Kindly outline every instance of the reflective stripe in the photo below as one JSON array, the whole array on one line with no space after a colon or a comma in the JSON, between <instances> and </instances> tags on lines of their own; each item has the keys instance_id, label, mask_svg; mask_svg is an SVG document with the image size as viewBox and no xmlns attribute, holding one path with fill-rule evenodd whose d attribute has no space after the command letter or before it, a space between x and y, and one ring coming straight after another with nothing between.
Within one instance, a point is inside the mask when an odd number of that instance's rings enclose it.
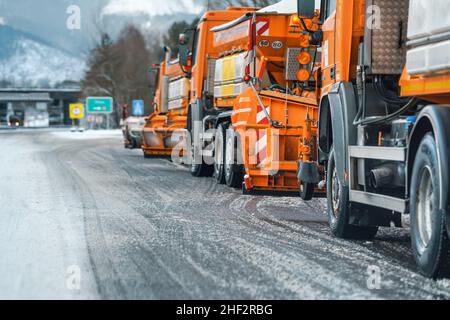
<instances>
[{"instance_id":1,"label":"reflective stripe","mask_svg":"<svg viewBox=\"0 0 450 320\"><path fill-rule=\"evenodd\" d=\"M237 122L232 125L234 127L245 125L247 125L247 121L239 121L241 122Z\"/></svg>"},{"instance_id":2,"label":"reflective stripe","mask_svg":"<svg viewBox=\"0 0 450 320\"><path fill-rule=\"evenodd\" d=\"M258 123L256 124L261 124L264 120L264 123L268 123L268 120L264 111L264 110L261 109L263 108L258 108L262 110L258 112L256 122ZM270 115L270 108L266 108L267 111Z\"/></svg>"},{"instance_id":3,"label":"reflective stripe","mask_svg":"<svg viewBox=\"0 0 450 320\"><path fill-rule=\"evenodd\" d=\"M261 151L267 147L267 135L264 134L264 135L260 137L260 139L256 142L255 147L256 152L260 152Z\"/></svg>"},{"instance_id":4,"label":"reflective stripe","mask_svg":"<svg viewBox=\"0 0 450 320\"><path fill-rule=\"evenodd\" d=\"M236 115L242 113L247 113L251 112L252 109L250 108L241 108L243 109L239 109L232 112L232 115Z\"/></svg>"},{"instance_id":5,"label":"reflective stripe","mask_svg":"<svg viewBox=\"0 0 450 320\"><path fill-rule=\"evenodd\" d=\"M251 102L251 99L248 97L242 97L240 98L239 99L239 103L250 102Z\"/></svg>"},{"instance_id":6,"label":"reflective stripe","mask_svg":"<svg viewBox=\"0 0 450 320\"><path fill-rule=\"evenodd\" d=\"M260 36L268 36L269 34L269 30L270 20L266 19L258 19L259 21L258 20L256 24L257 34Z\"/></svg>"}]
</instances>

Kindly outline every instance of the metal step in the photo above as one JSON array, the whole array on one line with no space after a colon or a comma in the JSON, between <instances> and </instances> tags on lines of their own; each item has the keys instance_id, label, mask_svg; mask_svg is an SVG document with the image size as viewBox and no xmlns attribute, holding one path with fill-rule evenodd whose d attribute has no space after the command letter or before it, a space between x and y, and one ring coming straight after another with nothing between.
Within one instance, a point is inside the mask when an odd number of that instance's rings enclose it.
<instances>
[{"instance_id":1,"label":"metal step","mask_svg":"<svg viewBox=\"0 0 450 320\"><path fill-rule=\"evenodd\" d=\"M382 147L360 146L349 146L349 154L350 158L365 159L383 160L390 161L395 161L402 162L406 161L406 156L407 150L406 148L392 147Z\"/></svg>"},{"instance_id":2,"label":"metal step","mask_svg":"<svg viewBox=\"0 0 450 320\"><path fill-rule=\"evenodd\" d=\"M349 146L350 170L349 169L350 179L350 192L349 197L351 202L359 203L390 210L401 213L406 213L408 206L408 201L404 199L373 193L357 190L357 181L355 181L354 173L352 169L355 167L355 162L359 159L369 159L385 161L406 162L407 148L397 147L385 147L363 146Z\"/></svg>"},{"instance_id":3,"label":"metal step","mask_svg":"<svg viewBox=\"0 0 450 320\"><path fill-rule=\"evenodd\" d=\"M390 210L401 213L406 213L408 201L403 199L383 195L354 190L350 190L349 199L352 202L360 203Z\"/></svg>"}]
</instances>

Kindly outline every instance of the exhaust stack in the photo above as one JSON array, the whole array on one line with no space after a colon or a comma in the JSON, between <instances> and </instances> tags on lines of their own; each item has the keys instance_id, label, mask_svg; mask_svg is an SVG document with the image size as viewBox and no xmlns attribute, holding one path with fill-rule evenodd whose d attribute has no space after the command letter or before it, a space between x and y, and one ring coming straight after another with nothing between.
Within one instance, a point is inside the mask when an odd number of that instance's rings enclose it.
<instances>
[{"instance_id":1,"label":"exhaust stack","mask_svg":"<svg viewBox=\"0 0 450 320\"><path fill-rule=\"evenodd\" d=\"M162 79L161 96L161 103L160 112L164 114L168 112L169 102L169 86L170 78L168 74L168 67L171 57L172 50L168 47L164 47L165 55L165 61L166 65L165 72Z\"/></svg>"}]
</instances>

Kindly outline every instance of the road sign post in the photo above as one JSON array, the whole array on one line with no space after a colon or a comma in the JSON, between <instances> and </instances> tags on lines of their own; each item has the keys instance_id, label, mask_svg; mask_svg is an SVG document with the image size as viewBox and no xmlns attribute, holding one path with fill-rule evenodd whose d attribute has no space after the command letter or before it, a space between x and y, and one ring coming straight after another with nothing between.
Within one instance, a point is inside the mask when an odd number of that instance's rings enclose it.
<instances>
[{"instance_id":1,"label":"road sign post","mask_svg":"<svg viewBox=\"0 0 450 320\"><path fill-rule=\"evenodd\" d=\"M70 118L74 120L75 119L83 119L84 117L85 112L84 111L84 105L82 104L70 104L69 106L70 114Z\"/></svg>"},{"instance_id":2,"label":"road sign post","mask_svg":"<svg viewBox=\"0 0 450 320\"><path fill-rule=\"evenodd\" d=\"M142 100L133 100L132 107L132 115L138 117L144 116L144 101Z\"/></svg>"},{"instance_id":3,"label":"road sign post","mask_svg":"<svg viewBox=\"0 0 450 320\"><path fill-rule=\"evenodd\" d=\"M88 97L86 101L87 108L87 112L91 114L109 114L113 112L113 99L110 97Z\"/></svg>"},{"instance_id":4,"label":"road sign post","mask_svg":"<svg viewBox=\"0 0 450 320\"><path fill-rule=\"evenodd\" d=\"M81 126L81 119L84 119L85 115L85 111L84 104L76 103L72 104L69 104L70 118L72 121L72 127L71 131L80 131L80 132L84 130Z\"/></svg>"},{"instance_id":5,"label":"road sign post","mask_svg":"<svg viewBox=\"0 0 450 320\"><path fill-rule=\"evenodd\" d=\"M104 114L106 117L107 125L107 129L110 129L110 115L113 111L113 98L109 97L90 97L86 99L87 112L90 114Z\"/></svg>"}]
</instances>

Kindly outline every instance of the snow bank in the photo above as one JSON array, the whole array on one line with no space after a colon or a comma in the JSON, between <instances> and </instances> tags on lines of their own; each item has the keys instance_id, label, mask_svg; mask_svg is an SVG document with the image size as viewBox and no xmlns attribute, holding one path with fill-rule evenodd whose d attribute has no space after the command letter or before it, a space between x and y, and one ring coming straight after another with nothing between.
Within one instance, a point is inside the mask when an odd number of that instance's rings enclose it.
<instances>
[{"instance_id":1,"label":"snow bank","mask_svg":"<svg viewBox=\"0 0 450 320\"><path fill-rule=\"evenodd\" d=\"M82 132L71 132L70 130L64 131L55 131L51 134L59 138L74 140L90 140L110 138L123 138L122 131L119 129L116 130L90 130Z\"/></svg>"}]
</instances>

